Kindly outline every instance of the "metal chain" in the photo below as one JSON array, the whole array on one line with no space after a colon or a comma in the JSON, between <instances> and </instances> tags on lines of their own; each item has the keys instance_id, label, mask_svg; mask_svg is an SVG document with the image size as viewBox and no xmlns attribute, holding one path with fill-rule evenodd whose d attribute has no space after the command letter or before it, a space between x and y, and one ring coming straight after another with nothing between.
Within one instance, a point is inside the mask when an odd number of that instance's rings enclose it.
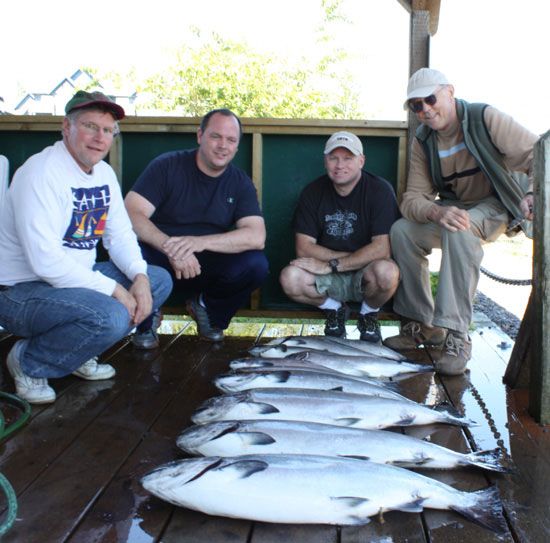
<instances>
[{"instance_id":1,"label":"metal chain","mask_svg":"<svg viewBox=\"0 0 550 543\"><path fill-rule=\"evenodd\" d=\"M504 278L493 273L489 271L484 267L480 267L480 271L487 276L492 279L498 282L511 285L522 286L527 286L532 285L532 279L510 279Z\"/></svg>"}]
</instances>

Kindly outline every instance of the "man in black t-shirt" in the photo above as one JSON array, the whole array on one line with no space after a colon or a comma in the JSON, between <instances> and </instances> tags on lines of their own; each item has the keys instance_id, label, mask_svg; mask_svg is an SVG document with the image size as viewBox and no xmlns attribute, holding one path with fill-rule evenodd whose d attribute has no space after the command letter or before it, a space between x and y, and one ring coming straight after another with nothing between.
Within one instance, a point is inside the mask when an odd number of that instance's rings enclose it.
<instances>
[{"instance_id":1,"label":"man in black t-shirt","mask_svg":"<svg viewBox=\"0 0 550 543\"><path fill-rule=\"evenodd\" d=\"M345 324L350 312L345 301L362 302L357 325L362 340L376 342L381 340L377 316L379 308L392 297L398 285L399 269L391 258L389 236L390 227L400 217L393 188L386 180L362 170L365 163L362 143L353 133L337 132L330 137L325 146L325 165L327 173L305 187L300 196L293 220L297 258L281 271L280 281L284 291L292 299L298 302L319 307L326 312L325 335L345 337Z\"/></svg>"},{"instance_id":2,"label":"man in black t-shirt","mask_svg":"<svg viewBox=\"0 0 550 543\"><path fill-rule=\"evenodd\" d=\"M174 290L181 293L188 300L187 309L196 321L201 337L213 341L223 340L223 332L238 309L244 305L252 292L262 284L268 274L268 263L263 251L266 235L264 222L253 183L247 174L231 163L237 151L241 135L241 125L239 120L229 109L213 110L203 118L197 133L198 149L165 153L151 162L137 180L125 200L129 215L139 239L145 261L165 267L172 274L174 281Z\"/></svg>"}]
</instances>

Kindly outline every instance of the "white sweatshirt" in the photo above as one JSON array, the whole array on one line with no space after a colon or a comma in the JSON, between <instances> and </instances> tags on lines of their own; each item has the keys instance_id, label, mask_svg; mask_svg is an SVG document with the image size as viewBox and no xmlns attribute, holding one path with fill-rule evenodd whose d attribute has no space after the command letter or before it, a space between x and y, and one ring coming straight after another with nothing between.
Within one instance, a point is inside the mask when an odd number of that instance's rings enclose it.
<instances>
[{"instance_id":1,"label":"white sweatshirt","mask_svg":"<svg viewBox=\"0 0 550 543\"><path fill-rule=\"evenodd\" d=\"M92 269L96 260L96 247L100 238L114 264L132 281L138 273L146 273L147 265L144 261L123 202L121 191L114 172L108 164L102 161L95 165L91 173L87 175L73 159L63 142L59 141L28 159L16 172L4 203L0 219L0 285L12 285L22 282L42 280L57 288L88 288L111 296L116 286L115 281Z\"/></svg>"}]
</instances>

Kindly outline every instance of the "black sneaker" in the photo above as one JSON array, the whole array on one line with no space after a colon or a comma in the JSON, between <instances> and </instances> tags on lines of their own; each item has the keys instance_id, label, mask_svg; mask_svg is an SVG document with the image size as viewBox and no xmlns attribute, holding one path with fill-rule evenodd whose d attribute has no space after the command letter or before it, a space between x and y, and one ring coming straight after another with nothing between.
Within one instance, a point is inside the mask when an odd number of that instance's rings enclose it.
<instances>
[{"instance_id":1,"label":"black sneaker","mask_svg":"<svg viewBox=\"0 0 550 543\"><path fill-rule=\"evenodd\" d=\"M325 310L326 318L324 333L326 336L339 337L345 337L346 333L346 329L345 326L349 311L346 305L342 304L340 308L336 310Z\"/></svg>"},{"instance_id":2,"label":"black sneaker","mask_svg":"<svg viewBox=\"0 0 550 543\"><path fill-rule=\"evenodd\" d=\"M187 302L187 310L190 316L194 319L197 324L198 332L201 337L207 340L214 342L222 341L224 337L223 330L212 326L209 320L208 314L205 307L200 304L197 296L195 298Z\"/></svg>"},{"instance_id":3,"label":"black sneaker","mask_svg":"<svg viewBox=\"0 0 550 543\"><path fill-rule=\"evenodd\" d=\"M136 330L131 339L132 343L136 348L146 350L154 349L159 347L160 343L158 336L157 331L162 321L162 314L160 310L153 313L151 321L151 328L144 331Z\"/></svg>"},{"instance_id":4,"label":"black sneaker","mask_svg":"<svg viewBox=\"0 0 550 543\"><path fill-rule=\"evenodd\" d=\"M372 313L360 314L357 321L357 327L360 332L360 340L369 342L376 343L381 341L381 337L380 326L377 318L378 314L375 312Z\"/></svg>"}]
</instances>

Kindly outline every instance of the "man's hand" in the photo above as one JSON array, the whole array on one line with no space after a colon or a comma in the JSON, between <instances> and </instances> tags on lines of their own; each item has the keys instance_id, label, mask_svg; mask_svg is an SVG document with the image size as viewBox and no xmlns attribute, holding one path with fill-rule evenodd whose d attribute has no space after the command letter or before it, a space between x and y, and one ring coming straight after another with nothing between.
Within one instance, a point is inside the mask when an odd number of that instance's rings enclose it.
<instances>
[{"instance_id":1,"label":"man's hand","mask_svg":"<svg viewBox=\"0 0 550 543\"><path fill-rule=\"evenodd\" d=\"M199 253L204 250L204 246L201 240L201 236L176 236L174 237L169 237L162 245L162 249L169 258L177 261L184 260L195 253Z\"/></svg>"},{"instance_id":2,"label":"man's hand","mask_svg":"<svg viewBox=\"0 0 550 543\"><path fill-rule=\"evenodd\" d=\"M297 267L316 275L323 275L331 273L330 266L325 262L321 260L315 258L307 257L301 257L303 258L298 258L291 261L290 264Z\"/></svg>"},{"instance_id":3,"label":"man's hand","mask_svg":"<svg viewBox=\"0 0 550 543\"><path fill-rule=\"evenodd\" d=\"M534 198L533 193L528 193L520 202L520 208L523 214L523 217L528 220L533 220L534 216L533 212L534 208Z\"/></svg>"},{"instance_id":4,"label":"man's hand","mask_svg":"<svg viewBox=\"0 0 550 543\"><path fill-rule=\"evenodd\" d=\"M152 313L152 306L153 302L149 280L147 276L143 274L137 274L132 285L129 290L129 292L134 298L136 302L136 307L133 319L134 324L139 324Z\"/></svg>"},{"instance_id":5,"label":"man's hand","mask_svg":"<svg viewBox=\"0 0 550 543\"><path fill-rule=\"evenodd\" d=\"M137 303L134 297L121 285L117 283L115 289L112 294L115 299L125 306L130 316L130 323L135 323L135 318Z\"/></svg>"},{"instance_id":6,"label":"man's hand","mask_svg":"<svg viewBox=\"0 0 550 543\"><path fill-rule=\"evenodd\" d=\"M201 272L201 268L200 264L194 254L192 254L184 259L174 259L170 258L169 260L174 272L177 279L191 279L198 276Z\"/></svg>"},{"instance_id":7,"label":"man's hand","mask_svg":"<svg viewBox=\"0 0 550 543\"><path fill-rule=\"evenodd\" d=\"M464 231L470 229L470 217L468 211L452 206L443 206L435 205L430 211L428 215L429 220L445 228L451 232Z\"/></svg>"}]
</instances>

